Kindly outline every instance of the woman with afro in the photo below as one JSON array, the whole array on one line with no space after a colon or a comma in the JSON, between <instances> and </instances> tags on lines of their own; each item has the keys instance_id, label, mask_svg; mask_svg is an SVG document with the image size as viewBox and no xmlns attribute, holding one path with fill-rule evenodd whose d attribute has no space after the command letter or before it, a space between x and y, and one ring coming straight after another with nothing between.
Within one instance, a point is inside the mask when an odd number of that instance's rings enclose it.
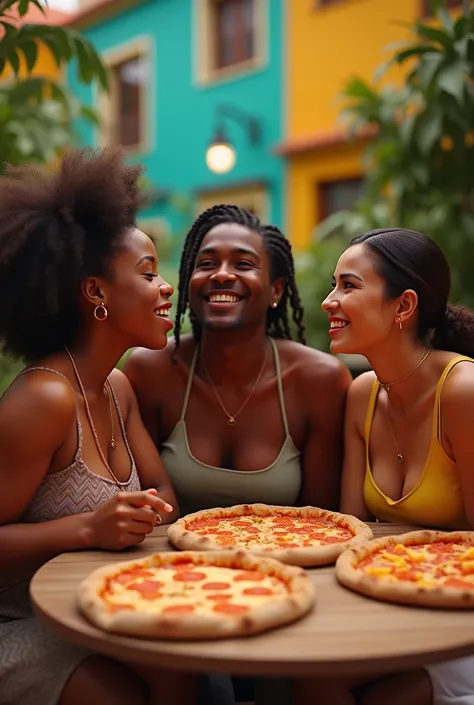
<instances>
[{"instance_id":1,"label":"woman with afro","mask_svg":"<svg viewBox=\"0 0 474 705\"><path fill-rule=\"evenodd\" d=\"M142 168L124 165L120 151L110 149L98 152L76 151L65 156L56 175L50 175L29 167L8 170L0 180L0 343L3 352L27 363L0 401L0 705L73 705L93 702L102 705L154 705L178 701L193 702L194 681L155 670L153 676L68 644L41 625L32 614L28 596L28 581L40 565L61 552L94 548L120 550L142 542L159 521L172 521L178 515L175 498L155 447L142 424L134 394L126 377L114 366L129 347L164 348L171 325L168 316L172 289L157 273L157 253L151 240L134 223L140 204L138 182Z\"/></svg>"}]
</instances>

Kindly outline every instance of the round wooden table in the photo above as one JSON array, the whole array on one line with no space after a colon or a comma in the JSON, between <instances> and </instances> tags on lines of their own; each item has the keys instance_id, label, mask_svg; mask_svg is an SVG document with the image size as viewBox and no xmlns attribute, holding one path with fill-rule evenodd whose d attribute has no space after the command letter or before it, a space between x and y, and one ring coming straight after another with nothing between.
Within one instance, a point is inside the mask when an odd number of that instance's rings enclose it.
<instances>
[{"instance_id":1,"label":"round wooden table","mask_svg":"<svg viewBox=\"0 0 474 705\"><path fill-rule=\"evenodd\" d=\"M317 603L312 613L294 624L256 636L213 641L177 642L131 638L105 633L91 625L76 609L76 593L79 582L98 566L144 555L152 552L173 550L166 537L166 527L159 527L140 547L119 554L97 550L63 554L51 560L38 570L31 583L31 597L36 614L61 635L73 642L124 661L151 664L198 673L219 672L243 675L293 677L331 677L368 675L414 667L474 653L474 611L454 611L398 606L379 602L351 592L338 584L332 567L309 570L317 590ZM407 527L373 523L374 536L403 533Z\"/></svg>"}]
</instances>

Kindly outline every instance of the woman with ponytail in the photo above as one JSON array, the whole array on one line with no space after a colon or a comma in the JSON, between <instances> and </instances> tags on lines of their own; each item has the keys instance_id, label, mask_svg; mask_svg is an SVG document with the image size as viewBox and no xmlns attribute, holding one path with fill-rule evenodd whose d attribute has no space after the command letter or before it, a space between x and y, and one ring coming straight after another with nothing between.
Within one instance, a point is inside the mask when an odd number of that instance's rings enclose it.
<instances>
[{"instance_id":1,"label":"woman with ponytail","mask_svg":"<svg viewBox=\"0 0 474 705\"><path fill-rule=\"evenodd\" d=\"M474 313L465 307L449 305L450 269L443 252L433 240L417 232L401 229L384 229L370 232L354 239L337 263L332 290L321 306L329 315L332 353L360 353L368 359L373 370L360 376L352 382L348 395L345 426L345 455L342 486L341 510L365 519L442 529L474 529L474 475L472 468L474 439ZM380 703L387 705L474 705L474 658L465 658L385 678L364 689L361 702L365 705ZM351 703L351 697L348 691L339 702Z\"/></svg>"}]
</instances>

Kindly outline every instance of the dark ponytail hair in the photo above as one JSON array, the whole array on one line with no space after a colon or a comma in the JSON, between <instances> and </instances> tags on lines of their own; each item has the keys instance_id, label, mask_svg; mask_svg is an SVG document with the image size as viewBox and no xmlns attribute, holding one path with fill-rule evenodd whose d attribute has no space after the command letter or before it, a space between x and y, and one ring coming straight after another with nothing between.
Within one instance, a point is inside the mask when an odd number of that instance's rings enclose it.
<instances>
[{"instance_id":1,"label":"dark ponytail hair","mask_svg":"<svg viewBox=\"0 0 474 705\"><path fill-rule=\"evenodd\" d=\"M420 341L428 342L436 349L451 351L474 358L474 312L466 307L448 305L451 282L450 269L444 253L434 240L418 232L405 229L394 228L374 230L354 238L349 246L362 244L370 250L377 272L385 280L387 297L391 299L397 298L407 289L413 289L418 295L418 325L417 336Z\"/></svg>"}]
</instances>

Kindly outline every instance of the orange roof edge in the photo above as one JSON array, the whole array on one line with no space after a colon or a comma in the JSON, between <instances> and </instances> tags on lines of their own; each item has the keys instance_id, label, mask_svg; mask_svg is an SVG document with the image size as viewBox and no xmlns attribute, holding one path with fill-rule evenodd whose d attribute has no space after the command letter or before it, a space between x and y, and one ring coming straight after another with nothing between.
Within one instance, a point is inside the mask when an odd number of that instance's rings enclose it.
<instances>
[{"instance_id":1,"label":"orange roof edge","mask_svg":"<svg viewBox=\"0 0 474 705\"><path fill-rule=\"evenodd\" d=\"M274 147L273 153L279 156L290 156L301 153L345 143L349 141L350 138L346 129L342 128L335 128L331 130L325 130L299 137L289 138L281 142ZM361 140L369 138L373 136L378 132L376 126L369 126L359 131L353 139Z\"/></svg>"},{"instance_id":2,"label":"orange roof edge","mask_svg":"<svg viewBox=\"0 0 474 705\"><path fill-rule=\"evenodd\" d=\"M141 3L145 0L98 0L95 4L71 15L69 15L65 24L81 28L101 21L117 14L128 8Z\"/></svg>"},{"instance_id":3,"label":"orange roof edge","mask_svg":"<svg viewBox=\"0 0 474 705\"><path fill-rule=\"evenodd\" d=\"M27 14L22 17L19 16L13 12L11 12L10 16L14 21L16 26L21 26L25 24L36 24L58 26L65 24L70 19L71 14L67 13L48 7L44 8L45 12L43 14L37 6L31 5L28 10Z\"/></svg>"}]
</instances>

